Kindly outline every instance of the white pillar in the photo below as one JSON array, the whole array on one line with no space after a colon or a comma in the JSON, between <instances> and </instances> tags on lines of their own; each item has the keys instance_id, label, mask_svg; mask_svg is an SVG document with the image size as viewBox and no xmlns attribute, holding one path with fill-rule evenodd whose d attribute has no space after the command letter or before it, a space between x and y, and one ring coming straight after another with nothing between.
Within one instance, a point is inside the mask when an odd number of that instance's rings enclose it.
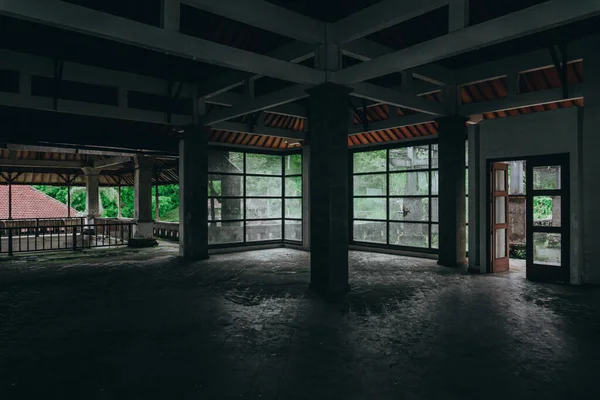
<instances>
[{"instance_id":1,"label":"white pillar","mask_svg":"<svg viewBox=\"0 0 600 400\"><path fill-rule=\"evenodd\" d=\"M134 215L136 223L133 238L131 245L137 247L145 247L154 245L156 242L153 237L153 226L154 222L152 218L152 188L151 184L153 169L153 159L150 157L138 155L135 159Z\"/></svg>"},{"instance_id":2,"label":"white pillar","mask_svg":"<svg viewBox=\"0 0 600 400\"><path fill-rule=\"evenodd\" d=\"M87 224L94 224L96 218L100 218L100 206L99 183L99 177L100 169L89 167L84 167L83 170L86 182L86 204Z\"/></svg>"}]
</instances>

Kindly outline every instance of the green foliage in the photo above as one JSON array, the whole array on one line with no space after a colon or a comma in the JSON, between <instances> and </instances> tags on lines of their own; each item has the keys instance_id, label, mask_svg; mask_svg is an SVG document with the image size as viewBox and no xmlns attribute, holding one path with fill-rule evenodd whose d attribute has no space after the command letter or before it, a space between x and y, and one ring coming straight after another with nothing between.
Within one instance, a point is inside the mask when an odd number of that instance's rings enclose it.
<instances>
[{"instance_id":1,"label":"green foliage","mask_svg":"<svg viewBox=\"0 0 600 400\"><path fill-rule=\"evenodd\" d=\"M161 216L161 220L170 221L178 221L179 198L179 185L163 185L159 187L159 211ZM100 187L101 216L105 218L116 218L118 215L118 188L114 187ZM121 213L124 218L134 218L134 187L121 187ZM85 212L86 208L86 194L85 187L73 187L71 190L71 206L78 211ZM65 204L67 203L67 187L38 185L33 188L35 188ZM155 187L152 188L152 196L153 216L155 208ZM162 215L168 217L163 220Z\"/></svg>"},{"instance_id":2,"label":"green foliage","mask_svg":"<svg viewBox=\"0 0 600 400\"><path fill-rule=\"evenodd\" d=\"M539 220L548 219L552 218L552 198L545 196L536 196L533 201L534 215L534 220Z\"/></svg>"}]
</instances>

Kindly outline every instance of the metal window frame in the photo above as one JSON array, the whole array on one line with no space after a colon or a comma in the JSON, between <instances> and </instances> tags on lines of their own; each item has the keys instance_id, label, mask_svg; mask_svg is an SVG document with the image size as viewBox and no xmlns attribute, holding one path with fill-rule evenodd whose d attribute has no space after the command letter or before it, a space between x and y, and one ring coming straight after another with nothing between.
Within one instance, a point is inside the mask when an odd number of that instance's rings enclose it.
<instances>
[{"instance_id":1,"label":"metal window frame","mask_svg":"<svg viewBox=\"0 0 600 400\"><path fill-rule=\"evenodd\" d=\"M242 180L242 195L238 196L216 196L208 195L208 199L217 199L221 200L234 199L238 199L242 201L242 218L225 220L221 219L215 220L209 219L207 223L226 223L237 222L242 224L243 234L242 241L209 244L209 249L215 249L240 246L246 246L272 244L287 244L302 245L303 241L291 240L285 238L285 229L286 221L299 221L301 226L301 239L303 236L303 227L304 211L302 206L301 211L300 218L287 218L285 212L286 200L295 199L299 199L302 204L303 198L302 192L299 196L286 196L285 191L285 186L286 178L300 177L303 181L302 168L298 174L286 174L285 164L288 156L297 155L301 156L301 162L303 162L301 149L278 150L272 149L239 149L226 146L210 145L208 151L218 151L242 153L242 172L222 172L210 170L210 164L209 166L208 175L231 176L239 176ZM281 217L263 218L248 218L247 209L247 201L250 199L280 199L282 204L281 213ZM247 238L247 227L249 222L257 222L259 221L281 221L281 239L250 241ZM247 164L248 160L247 154L259 154L277 156L281 158L281 173L276 175L272 174L248 173L248 168ZM247 184L247 177L263 177L281 179L281 194L275 196L253 195L248 195Z\"/></svg>"},{"instance_id":2,"label":"metal window frame","mask_svg":"<svg viewBox=\"0 0 600 400\"><path fill-rule=\"evenodd\" d=\"M433 168L432 148L438 142L437 138L423 138L425 139L403 143L383 144L366 148L350 149L349 163L350 167L350 180L349 198L352 209L349 216L350 234L350 244L377 248L385 248L425 253L437 254L440 250L432 247L433 225L438 226L439 222L432 222L432 198L438 198L439 194L432 194L433 171L439 171L439 165ZM429 202L427 221L391 220L390 215L390 200L396 198L427 198ZM391 174L408 173L412 172L428 172L428 187L427 194L415 195L390 195ZM427 225L428 235L428 242L427 247L421 247L390 244L390 226L394 223ZM390 170L390 151L397 149L428 146L428 168L421 168L401 170ZM354 217L354 198L386 198L386 218L380 220ZM354 221L368 221L385 223L386 229L386 238L385 243L370 242L354 240ZM354 195L354 176L385 175L386 179L386 195ZM358 153L371 152L385 150L386 163L385 171L365 172L354 172L354 156Z\"/></svg>"}]
</instances>

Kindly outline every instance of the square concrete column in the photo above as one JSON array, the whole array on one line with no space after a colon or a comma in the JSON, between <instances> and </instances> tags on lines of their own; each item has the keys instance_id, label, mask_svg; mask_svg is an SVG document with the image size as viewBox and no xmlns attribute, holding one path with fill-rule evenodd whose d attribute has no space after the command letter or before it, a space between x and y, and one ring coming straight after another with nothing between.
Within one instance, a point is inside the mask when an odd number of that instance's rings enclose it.
<instances>
[{"instance_id":1,"label":"square concrete column","mask_svg":"<svg viewBox=\"0 0 600 400\"><path fill-rule=\"evenodd\" d=\"M310 209L310 166L310 145L308 140L304 140L302 147L302 198L303 212L302 231L303 249L310 252Z\"/></svg>"},{"instance_id":2,"label":"square concrete column","mask_svg":"<svg viewBox=\"0 0 600 400\"><path fill-rule=\"evenodd\" d=\"M439 249L439 259L438 264L445 266L454 267L466 265L466 220L465 210L466 206L465 193L465 142L467 133L466 126L467 119L461 116L451 116L438 119L439 145Z\"/></svg>"},{"instance_id":3,"label":"square concrete column","mask_svg":"<svg viewBox=\"0 0 600 400\"><path fill-rule=\"evenodd\" d=\"M581 144L582 197L579 201L583 211L583 221L579 222L579 229L581 240L571 237L571 246L575 247L577 252L583 252L584 266L581 277L571 275L571 282L583 282L595 284L600 284L600 246L598 246L597 234L600 223L600 209L598 205L598 199L600 195L600 185L598 185L598 171L600 171L600 158L598 152L600 148L600 82L600 55L598 51L600 44L600 37L596 35L585 39L584 65L586 73L583 85L584 107L580 112L581 132L580 136ZM578 222L575 218L571 218L572 226L578 226ZM574 181L572 184L571 190L573 190ZM570 266L573 272L573 265Z\"/></svg>"},{"instance_id":4,"label":"square concrete column","mask_svg":"<svg viewBox=\"0 0 600 400\"><path fill-rule=\"evenodd\" d=\"M333 296L343 294L349 291L348 276L349 208L349 194L348 133L350 125L348 100L351 89L332 83L326 83L307 90L309 97L309 133L308 137L310 148L309 168L310 244L311 290L325 296Z\"/></svg>"},{"instance_id":5,"label":"square concrete column","mask_svg":"<svg viewBox=\"0 0 600 400\"><path fill-rule=\"evenodd\" d=\"M185 129L184 139L180 140L179 155L179 174L180 208L179 236L180 256L188 260L202 260L208 258L208 165L208 133L206 127L192 126Z\"/></svg>"},{"instance_id":6,"label":"square concrete column","mask_svg":"<svg viewBox=\"0 0 600 400\"><path fill-rule=\"evenodd\" d=\"M86 182L86 202L87 224L94 224L96 218L100 218L100 206L99 183L99 177L100 169L89 167L84 167L83 170Z\"/></svg>"},{"instance_id":7,"label":"square concrete column","mask_svg":"<svg viewBox=\"0 0 600 400\"><path fill-rule=\"evenodd\" d=\"M134 190L134 216L136 223L132 240L129 245L136 247L148 247L156 244L153 234L154 222L152 218L152 190L153 159L150 157L139 155L134 158L135 163Z\"/></svg>"}]
</instances>

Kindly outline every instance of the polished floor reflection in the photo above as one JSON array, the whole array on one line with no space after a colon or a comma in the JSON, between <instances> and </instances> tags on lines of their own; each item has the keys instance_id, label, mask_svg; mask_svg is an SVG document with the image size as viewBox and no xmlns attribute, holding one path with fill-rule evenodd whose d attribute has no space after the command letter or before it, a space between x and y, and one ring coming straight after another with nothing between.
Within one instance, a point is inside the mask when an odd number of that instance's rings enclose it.
<instances>
[{"instance_id":1,"label":"polished floor reflection","mask_svg":"<svg viewBox=\"0 0 600 400\"><path fill-rule=\"evenodd\" d=\"M0 399L48 398L107 399L121 398L244 399L531 399L600 398L596 380L600 373L600 290L529 283L517 274L473 275L437 266L435 261L351 251L351 294L339 302L327 303L307 292L309 254L286 249L215 255L207 261L186 265L178 260L174 246L142 251L126 250L20 258L0 265Z\"/></svg>"}]
</instances>

